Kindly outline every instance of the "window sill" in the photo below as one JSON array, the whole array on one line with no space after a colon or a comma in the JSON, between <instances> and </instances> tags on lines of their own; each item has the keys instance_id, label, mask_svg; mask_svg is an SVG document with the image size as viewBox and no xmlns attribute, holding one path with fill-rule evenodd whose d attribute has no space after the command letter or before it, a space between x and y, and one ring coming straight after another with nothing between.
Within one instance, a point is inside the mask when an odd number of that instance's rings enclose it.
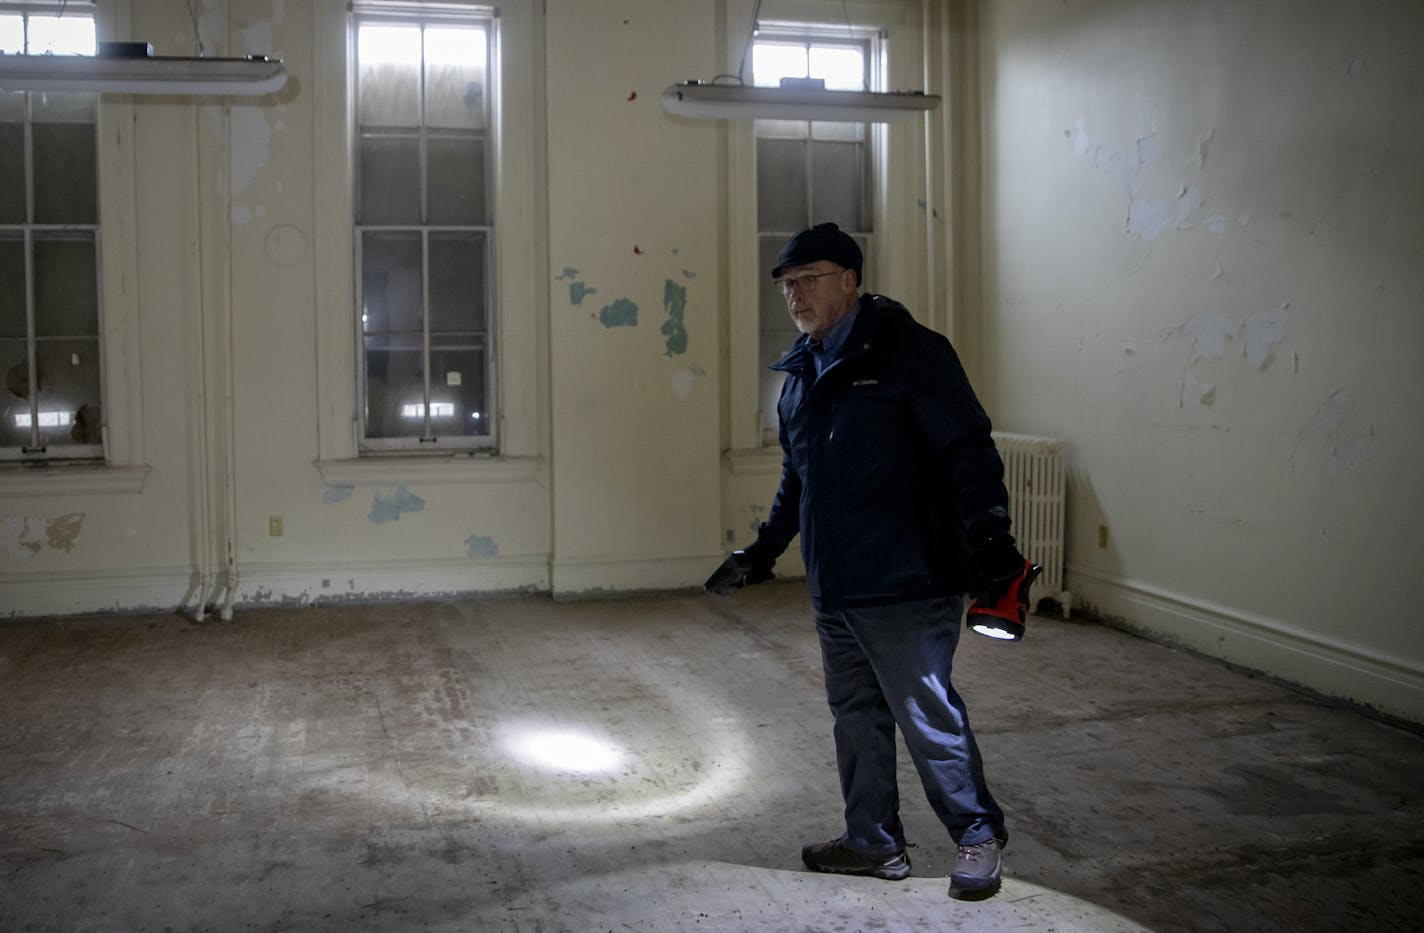
<instances>
[{"instance_id":1,"label":"window sill","mask_svg":"<svg viewBox=\"0 0 1424 933\"><path fill-rule=\"evenodd\" d=\"M782 451L779 446L766 446L758 448L751 448L728 450L725 456L731 475L753 475L757 476L770 475L780 476L783 460Z\"/></svg>"},{"instance_id":2,"label":"window sill","mask_svg":"<svg viewBox=\"0 0 1424 933\"><path fill-rule=\"evenodd\" d=\"M50 465L28 464L0 467L0 496L6 497L97 494L135 494L143 491L150 470L149 466L113 467L94 464Z\"/></svg>"},{"instance_id":3,"label":"window sill","mask_svg":"<svg viewBox=\"0 0 1424 933\"><path fill-rule=\"evenodd\" d=\"M536 457L492 457L449 456L437 458L387 457L317 461L316 466L325 484L331 486L373 486L406 483L434 484L503 483L527 482L539 476L543 467L543 459Z\"/></svg>"}]
</instances>

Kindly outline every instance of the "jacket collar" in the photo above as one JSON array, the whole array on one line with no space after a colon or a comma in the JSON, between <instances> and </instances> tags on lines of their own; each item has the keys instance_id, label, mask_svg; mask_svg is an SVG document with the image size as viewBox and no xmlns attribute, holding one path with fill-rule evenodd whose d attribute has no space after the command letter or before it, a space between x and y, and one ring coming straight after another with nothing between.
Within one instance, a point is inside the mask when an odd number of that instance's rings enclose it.
<instances>
[{"instance_id":1,"label":"jacket collar","mask_svg":"<svg viewBox=\"0 0 1424 933\"><path fill-rule=\"evenodd\" d=\"M873 336L883 320L897 311L909 314L900 304L883 296L868 293L861 296L857 304L856 318L837 358L843 360L854 358L868 351L874 344ZM810 345L812 341L808 334L800 334L786 354L770 366L772 370L799 374L808 366L812 365Z\"/></svg>"}]
</instances>

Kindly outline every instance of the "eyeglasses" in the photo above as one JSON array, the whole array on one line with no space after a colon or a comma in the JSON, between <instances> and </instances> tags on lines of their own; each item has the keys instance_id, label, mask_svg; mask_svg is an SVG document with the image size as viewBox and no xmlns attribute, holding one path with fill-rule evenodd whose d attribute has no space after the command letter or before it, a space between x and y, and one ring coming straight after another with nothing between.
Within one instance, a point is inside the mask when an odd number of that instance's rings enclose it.
<instances>
[{"instance_id":1,"label":"eyeglasses","mask_svg":"<svg viewBox=\"0 0 1424 933\"><path fill-rule=\"evenodd\" d=\"M809 287L815 280L826 276L835 275L846 270L837 270L830 272L804 275L792 278L784 278L776 280L777 285L784 295L791 295L797 288L802 286Z\"/></svg>"}]
</instances>

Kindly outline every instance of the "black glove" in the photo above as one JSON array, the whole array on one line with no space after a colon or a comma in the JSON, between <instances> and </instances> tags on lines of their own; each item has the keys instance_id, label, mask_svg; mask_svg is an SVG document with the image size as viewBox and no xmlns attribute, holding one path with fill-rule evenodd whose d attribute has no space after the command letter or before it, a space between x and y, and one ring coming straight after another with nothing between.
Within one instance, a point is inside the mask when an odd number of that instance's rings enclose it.
<instances>
[{"instance_id":1,"label":"black glove","mask_svg":"<svg viewBox=\"0 0 1424 933\"><path fill-rule=\"evenodd\" d=\"M733 551L704 584L705 591L719 595L726 595L734 588L739 588L745 585L762 583L774 579L773 566L776 558L767 556L767 550L758 540L744 549Z\"/></svg>"},{"instance_id":2,"label":"black glove","mask_svg":"<svg viewBox=\"0 0 1424 933\"><path fill-rule=\"evenodd\" d=\"M1013 538L1008 535L997 535L980 539L970 545L970 556L977 579L975 600L978 605L989 606L996 605L1008 591L1013 582L1025 570L1026 560L1016 547Z\"/></svg>"}]
</instances>

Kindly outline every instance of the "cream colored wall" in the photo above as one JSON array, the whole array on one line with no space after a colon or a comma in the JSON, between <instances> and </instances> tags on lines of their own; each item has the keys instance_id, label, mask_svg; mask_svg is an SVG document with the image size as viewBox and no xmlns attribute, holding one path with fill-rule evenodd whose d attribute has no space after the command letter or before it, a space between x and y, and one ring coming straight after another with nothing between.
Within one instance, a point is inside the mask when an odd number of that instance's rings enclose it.
<instances>
[{"instance_id":1,"label":"cream colored wall","mask_svg":"<svg viewBox=\"0 0 1424 933\"><path fill-rule=\"evenodd\" d=\"M1424 718L1424 631L1409 612L1424 554L1424 518L1418 481L1424 446L1416 400L1422 385L1416 356L1424 340L1424 134L1423 7L1410 0L1341 5L1323 0L1095 0L979 4L984 114L984 351L994 363L984 394L1000 427L1066 437L1072 445L1069 586L1092 607L1194 648L1418 720Z\"/></svg>"},{"instance_id":2,"label":"cream colored wall","mask_svg":"<svg viewBox=\"0 0 1424 933\"><path fill-rule=\"evenodd\" d=\"M676 128L662 111L660 93L693 63L713 63L717 36L713 5L642 0L610 6L565 0L546 3L548 78L550 317L555 529L552 569L555 593L699 584L719 561L720 274L718 147L715 123Z\"/></svg>"},{"instance_id":3,"label":"cream colored wall","mask_svg":"<svg viewBox=\"0 0 1424 933\"><path fill-rule=\"evenodd\" d=\"M524 420L502 431L515 457L366 464L354 459L349 142L345 121L345 2L209 1L193 4L207 55L268 53L284 59L291 75L286 89L261 101L107 98L103 110L105 310L110 388L126 373L134 384L108 398L113 470L4 471L0 480L0 614L21 615L112 609L263 603L548 588L551 527L544 356L536 347L546 316L533 275L512 276L536 254L523 245L536 218L530 204L501 189L503 230L517 232L499 266L519 313L501 332L514 349L504 361L512 386L533 385L533 392L506 393L503 410ZM134 0L100 5L114 35L150 40L158 54L193 55L199 45L186 5ZM501 28L526 48L543 44L536 4L507 4ZM509 188L528 191L539 182L538 154L515 148ZM527 104L529 54L511 64L514 100ZM522 107L520 140L533 137L528 105Z\"/></svg>"}]
</instances>

